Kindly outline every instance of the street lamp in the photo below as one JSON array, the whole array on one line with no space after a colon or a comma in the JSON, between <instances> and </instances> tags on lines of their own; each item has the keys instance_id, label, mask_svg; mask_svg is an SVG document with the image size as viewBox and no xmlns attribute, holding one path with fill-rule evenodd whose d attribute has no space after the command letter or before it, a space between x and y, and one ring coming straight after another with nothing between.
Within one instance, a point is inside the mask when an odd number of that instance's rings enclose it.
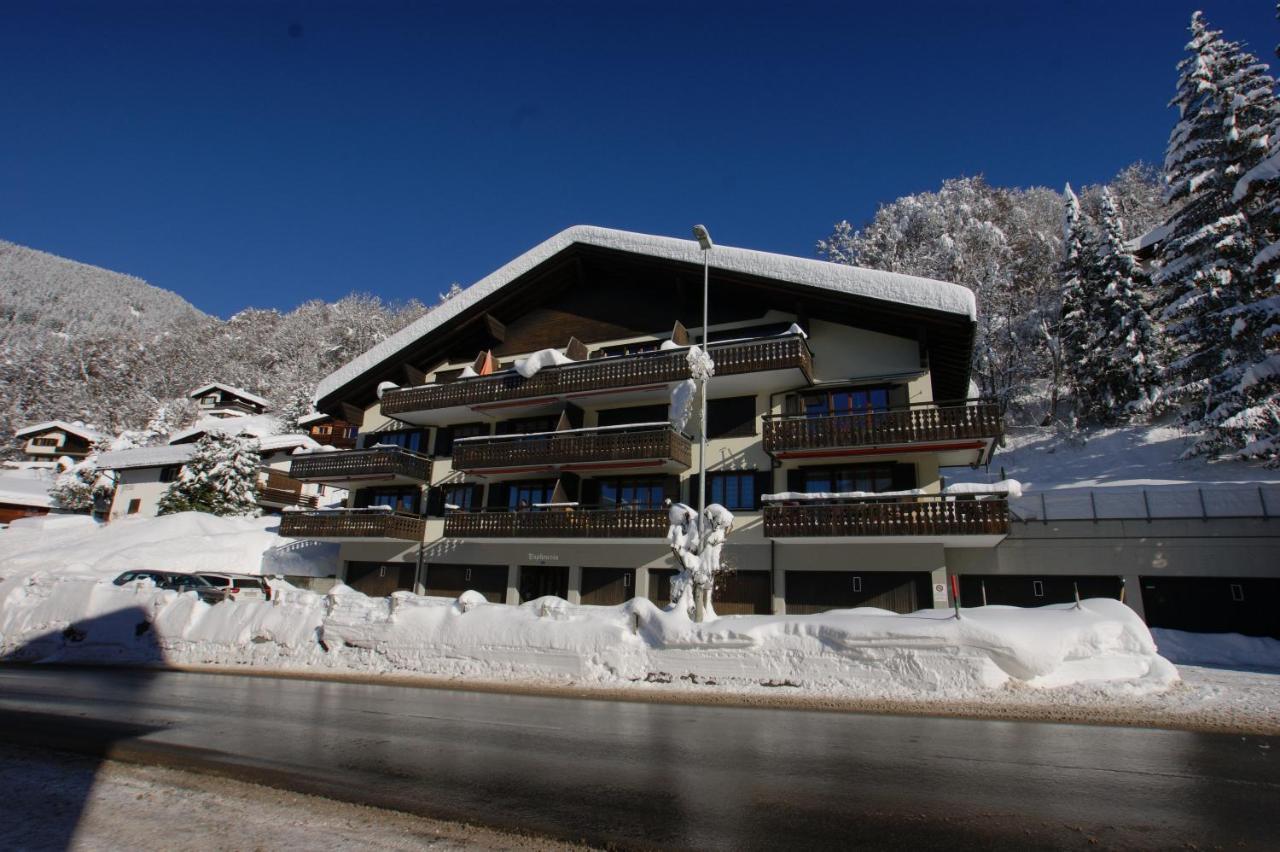
<instances>
[{"instance_id":1,"label":"street lamp","mask_svg":"<svg viewBox=\"0 0 1280 852\"><path fill-rule=\"evenodd\" d=\"M706 371L701 371L700 406L700 430L698 515L699 547L699 554L705 552L707 520L705 516L706 506L707 401L707 387L708 379ZM704 358L709 358L709 332L708 309L709 274L709 253L714 244L705 226L698 224L693 227L693 233L699 244L704 259L703 319L701 341ZM703 595L696 589L695 594L695 622L703 621Z\"/></svg>"}]
</instances>

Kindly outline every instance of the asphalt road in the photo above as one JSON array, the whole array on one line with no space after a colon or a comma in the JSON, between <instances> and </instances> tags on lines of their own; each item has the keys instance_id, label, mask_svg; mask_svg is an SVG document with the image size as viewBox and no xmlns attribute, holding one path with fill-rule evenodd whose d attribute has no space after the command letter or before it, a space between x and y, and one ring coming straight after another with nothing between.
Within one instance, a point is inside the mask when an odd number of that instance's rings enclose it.
<instances>
[{"instance_id":1,"label":"asphalt road","mask_svg":"<svg viewBox=\"0 0 1280 852\"><path fill-rule=\"evenodd\" d=\"M1141 729L598 701L205 674L77 669L0 668L0 739L184 767L355 802L617 847L971 849L1224 847L1274 849L1280 830L1280 739Z\"/></svg>"}]
</instances>

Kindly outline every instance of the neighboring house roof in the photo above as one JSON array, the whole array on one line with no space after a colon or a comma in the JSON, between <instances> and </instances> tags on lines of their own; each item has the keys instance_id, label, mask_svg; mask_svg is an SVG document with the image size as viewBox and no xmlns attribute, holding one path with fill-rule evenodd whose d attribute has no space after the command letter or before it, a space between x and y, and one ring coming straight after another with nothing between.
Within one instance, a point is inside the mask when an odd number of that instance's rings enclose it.
<instances>
[{"instance_id":1,"label":"neighboring house roof","mask_svg":"<svg viewBox=\"0 0 1280 852\"><path fill-rule=\"evenodd\" d=\"M321 412L314 412L297 419L298 426L303 426L315 424L334 419L331 415Z\"/></svg>"},{"instance_id":2,"label":"neighboring house roof","mask_svg":"<svg viewBox=\"0 0 1280 852\"><path fill-rule=\"evenodd\" d=\"M16 437L24 437L45 432L59 430L82 438L91 443L105 439L107 436L82 424L70 423L59 420L54 420L41 423L19 429L14 433Z\"/></svg>"},{"instance_id":3,"label":"neighboring house roof","mask_svg":"<svg viewBox=\"0 0 1280 852\"><path fill-rule=\"evenodd\" d=\"M648 235L593 226L575 226L562 231L488 275L320 381L314 398L319 401L377 368L426 335L574 244L580 244L701 266L705 256L695 240ZM956 284L817 260L718 245L706 257L711 269L751 275L788 283L956 315L976 321L976 301L972 290Z\"/></svg>"},{"instance_id":4,"label":"neighboring house roof","mask_svg":"<svg viewBox=\"0 0 1280 852\"><path fill-rule=\"evenodd\" d=\"M23 471L6 472L0 476L0 504L45 508L51 508L53 504L47 490L53 483L53 479L45 475L33 475L35 471Z\"/></svg>"},{"instance_id":5,"label":"neighboring house roof","mask_svg":"<svg viewBox=\"0 0 1280 852\"><path fill-rule=\"evenodd\" d=\"M265 408L270 406L269 401L246 390L217 382L213 382L202 386L190 392L189 397L196 398L211 390L218 389L244 400L257 404Z\"/></svg>"},{"instance_id":6,"label":"neighboring house roof","mask_svg":"<svg viewBox=\"0 0 1280 852\"><path fill-rule=\"evenodd\" d=\"M318 449L321 445L308 435L297 433L286 434L259 438L260 450L264 452L301 447L311 450Z\"/></svg>"},{"instance_id":7,"label":"neighboring house roof","mask_svg":"<svg viewBox=\"0 0 1280 852\"><path fill-rule=\"evenodd\" d=\"M162 445L109 452L100 454L97 461L99 468L112 470L179 465L190 461L195 452L195 446L191 444L182 445Z\"/></svg>"},{"instance_id":8,"label":"neighboring house roof","mask_svg":"<svg viewBox=\"0 0 1280 852\"><path fill-rule=\"evenodd\" d=\"M1127 247L1129 251L1140 254L1145 252L1167 239L1173 229L1171 224L1167 223L1155 227L1143 234L1129 241Z\"/></svg>"},{"instance_id":9,"label":"neighboring house roof","mask_svg":"<svg viewBox=\"0 0 1280 852\"><path fill-rule=\"evenodd\" d=\"M251 416L228 418L206 417L198 421L194 426L171 435L168 443L175 444L194 441L207 432L217 432L230 435L245 435L260 438L278 435L285 431L285 425L279 417L271 414L260 414Z\"/></svg>"}]
</instances>

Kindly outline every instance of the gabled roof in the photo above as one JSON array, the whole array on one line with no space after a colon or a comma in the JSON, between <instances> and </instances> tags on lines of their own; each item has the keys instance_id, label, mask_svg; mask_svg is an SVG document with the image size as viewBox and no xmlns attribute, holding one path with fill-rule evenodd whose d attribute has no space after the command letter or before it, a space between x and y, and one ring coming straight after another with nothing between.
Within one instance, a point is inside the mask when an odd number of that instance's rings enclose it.
<instances>
[{"instance_id":1,"label":"gabled roof","mask_svg":"<svg viewBox=\"0 0 1280 852\"><path fill-rule=\"evenodd\" d=\"M332 415L321 412L314 412L297 419L298 426L305 426L322 422L334 419Z\"/></svg>"},{"instance_id":2,"label":"gabled roof","mask_svg":"<svg viewBox=\"0 0 1280 852\"><path fill-rule=\"evenodd\" d=\"M213 382L192 390L189 394L189 398L197 398L212 390L217 389L236 397L261 406L265 408L270 406L269 401L246 390L217 382Z\"/></svg>"},{"instance_id":3,"label":"gabled roof","mask_svg":"<svg viewBox=\"0 0 1280 852\"><path fill-rule=\"evenodd\" d=\"M84 439L92 444L107 437L101 433L87 427L82 424L74 424L59 420L40 423L20 429L14 433L17 438L49 431L60 430Z\"/></svg>"},{"instance_id":4,"label":"gabled roof","mask_svg":"<svg viewBox=\"0 0 1280 852\"><path fill-rule=\"evenodd\" d=\"M196 422L193 426L170 435L168 443L173 444L191 442L207 432L217 432L230 435L244 435L259 438L282 434L285 428L284 423L276 416L269 413L250 416L225 418L213 417L205 417Z\"/></svg>"},{"instance_id":5,"label":"gabled roof","mask_svg":"<svg viewBox=\"0 0 1280 852\"><path fill-rule=\"evenodd\" d=\"M98 468L112 470L159 466L181 465L189 461L194 455L196 448L192 443L183 445L164 445L136 448L103 453L97 459Z\"/></svg>"},{"instance_id":6,"label":"gabled roof","mask_svg":"<svg viewBox=\"0 0 1280 852\"><path fill-rule=\"evenodd\" d=\"M401 351L574 244L578 244L702 266L704 254L695 240L648 235L592 226L575 226L562 231L493 272L320 381L314 399L320 401L394 358ZM711 269L760 277L782 282L954 315L972 322L976 319L976 301L972 291L960 285L923 278L753 250L716 245L707 258Z\"/></svg>"}]
</instances>

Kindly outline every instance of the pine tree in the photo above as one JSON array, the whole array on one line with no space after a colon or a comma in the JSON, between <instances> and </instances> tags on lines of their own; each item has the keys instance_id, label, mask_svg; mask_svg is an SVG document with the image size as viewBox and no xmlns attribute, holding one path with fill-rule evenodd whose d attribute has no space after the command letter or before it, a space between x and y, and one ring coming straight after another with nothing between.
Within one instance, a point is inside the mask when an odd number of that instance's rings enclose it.
<instances>
[{"instance_id":1,"label":"pine tree","mask_svg":"<svg viewBox=\"0 0 1280 852\"><path fill-rule=\"evenodd\" d=\"M1058 335L1063 368L1076 401L1076 416L1086 418L1093 412L1096 393L1097 316L1098 312L1096 294L1098 275L1093 239L1089 231L1089 223L1071 186L1067 184L1064 189L1065 204L1064 223L1064 255L1059 270L1062 286L1062 304Z\"/></svg>"},{"instance_id":2,"label":"pine tree","mask_svg":"<svg viewBox=\"0 0 1280 852\"><path fill-rule=\"evenodd\" d=\"M1149 413L1158 408L1160 397L1160 339L1143 301L1152 290L1148 278L1128 249L1124 236L1124 225L1117 212L1111 193L1105 189L1102 193L1096 251L1099 282L1096 310L1097 333L1093 360L1095 373L1092 419L1102 423L1116 423L1128 415Z\"/></svg>"},{"instance_id":3,"label":"pine tree","mask_svg":"<svg viewBox=\"0 0 1280 852\"><path fill-rule=\"evenodd\" d=\"M1171 104L1178 106L1180 119L1171 135L1165 161L1168 200L1177 207L1168 223L1155 282L1163 290L1160 304L1175 356L1167 371L1165 394L1182 407L1183 416L1195 429L1216 428L1234 416L1231 404L1224 408L1219 397L1230 394L1243 378L1246 354L1238 344L1236 326L1241 306L1248 303L1254 287L1254 259L1261 247L1247 215L1232 198L1236 184L1266 154L1267 134L1278 112L1273 83L1264 66L1234 42L1225 41L1196 12L1191 21L1192 38L1187 47L1191 55L1181 60L1177 93ZM1192 452L1218 452L1226 446L1222 435L1206 434Z\"/></svg>"},{"instance_id":4,"label":"pine tree","mask_svg":"<svg viewBox=\"0 0 1280 852\"><path fill-rule=\"evenodd\" d=\"M209 431L198 441L194 455L159 501L160 515L189 511L198 511L216 515L257 515L256 490L260 460L257 439Z\"/></svg>"}]
</instances>

